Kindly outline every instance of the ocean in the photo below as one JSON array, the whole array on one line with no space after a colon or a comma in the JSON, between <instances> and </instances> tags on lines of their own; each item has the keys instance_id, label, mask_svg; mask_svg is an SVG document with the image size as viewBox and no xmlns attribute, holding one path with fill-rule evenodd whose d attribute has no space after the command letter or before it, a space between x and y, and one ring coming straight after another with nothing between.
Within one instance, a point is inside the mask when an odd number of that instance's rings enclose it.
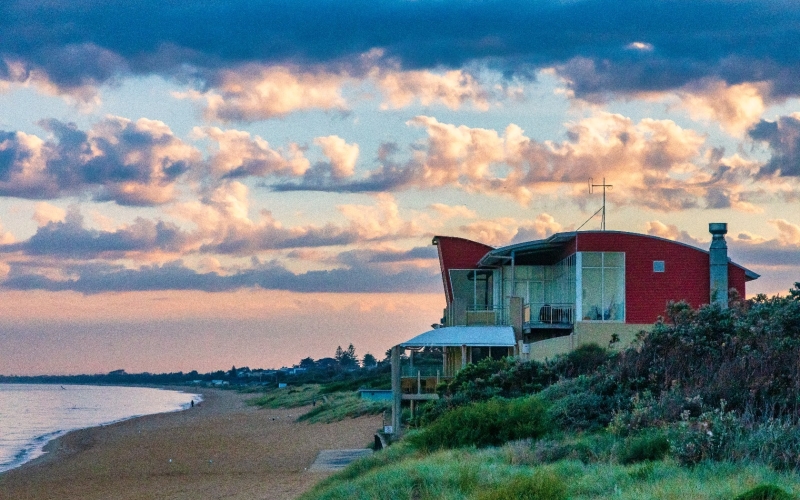
<instances>
[{"instance_id":1,"label":"ocean","mask_svg":"<svg viewBox=\"0 0 800 500\"><path fill-rule=\"evenodd\" d=\"M112 423L138 416L188 409L193 399L196 403L202 399L199 395L174 391L149 388L104 386L27 384L0 384L0 473L18 466L43 454L42 449L47 442L73 430Z\"/></svg>"}]
</instances>

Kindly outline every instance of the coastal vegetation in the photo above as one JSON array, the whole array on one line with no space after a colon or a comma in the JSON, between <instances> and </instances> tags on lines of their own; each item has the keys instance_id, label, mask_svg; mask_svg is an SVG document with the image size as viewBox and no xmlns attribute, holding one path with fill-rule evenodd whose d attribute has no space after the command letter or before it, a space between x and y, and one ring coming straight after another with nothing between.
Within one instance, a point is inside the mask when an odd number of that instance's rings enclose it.
<instances>
[{"instance_id":1,"label":"coastal vegetation","mask_svg":"<svg viewBox=\"0 0 800 500\"><path fill-rule=\"evenodd\" d=\"M684 303L670 303L664 316L630 348L621 351L600 346L584 346L563 357L546 362L488 359L461 371L457 377L437 387L440 399L422 406L413 419L408 417L406 438L320 483L304 499L372 498L405 498L500 499L504 498L571 499L608 498L789 499L800 495L800 282L786 296L746 300L733 296L727 309L708 305L695 310Z\"/></svg>"},{"instance_id":2,"label":"coastal vegetation","mask_svg":"<svg viewBox=\"0 0 800 500\"><path fill-rule=\"evenodd\" d=\"M332 390L331 386L337 387L342 382L332 382L328 384L309 384L268 390L261 396L247 401L251 405L268 408L293 408L311 406L311 409L298 417L298 421L307 421L311 423L327 423L367 415L380 414L390 409L390 401L371 401L362 399L352 390L340 391Z\"/></svg>"}]
</instances>

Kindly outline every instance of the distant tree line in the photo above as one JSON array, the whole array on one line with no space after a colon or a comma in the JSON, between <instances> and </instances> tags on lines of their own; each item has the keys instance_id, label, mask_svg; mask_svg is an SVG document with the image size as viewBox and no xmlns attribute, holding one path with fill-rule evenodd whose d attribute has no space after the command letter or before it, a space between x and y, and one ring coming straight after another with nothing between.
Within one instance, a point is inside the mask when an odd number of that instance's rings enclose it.
<instances>
[{"instance_id":1,"label":"distant tree line","mask_svg":"<svg viewBox=\"0 0 800 500\"><path fill-rule=\"evenodd\" d=\"M230 370L219 370L202 374L195 370L188 372L175 372L155 374L147 372L139 373L128 373L123 369L114 370L105 374L54 375L19 376L11 375L0 375L0 383L79 384L108 385L183 385L195 383L209 383L213 381L225 381L232 385L262 384L284 382L297 379L332 380L347 373L375 369L385 365L385 361L379 362L372 354L367 353L359 360L354 345L351 344L345 349L338 345L333 358L327 357L316 360L310 357L305 358L292 368L283 368L275 370L251 369L247 367L232 366Z\"/></svg>"}]
</instances>

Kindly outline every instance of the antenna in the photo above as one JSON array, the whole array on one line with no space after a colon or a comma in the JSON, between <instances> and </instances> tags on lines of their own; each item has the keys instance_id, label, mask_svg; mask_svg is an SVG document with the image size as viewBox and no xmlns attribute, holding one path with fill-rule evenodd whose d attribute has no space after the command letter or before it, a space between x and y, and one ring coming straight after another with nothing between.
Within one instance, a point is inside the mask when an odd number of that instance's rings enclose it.
<instances>
[{"instance_id":1,"label":"antenna","mask_svg":"<svg viewBox=\"0 0 800 500\"><path fill-rule=\"evenodd\" d=\"M601 222L601 230L605 231L606 227L605 220L606 222L606 188L613 190L613 185L609 185L605 183L605 178L603 178L602 184L593 184L593 178L589 178L588 184L589 186L589 192L591 195L594 191L594 188L602 187L603 193L602 213Z\"/></svg>"}]
</instances>

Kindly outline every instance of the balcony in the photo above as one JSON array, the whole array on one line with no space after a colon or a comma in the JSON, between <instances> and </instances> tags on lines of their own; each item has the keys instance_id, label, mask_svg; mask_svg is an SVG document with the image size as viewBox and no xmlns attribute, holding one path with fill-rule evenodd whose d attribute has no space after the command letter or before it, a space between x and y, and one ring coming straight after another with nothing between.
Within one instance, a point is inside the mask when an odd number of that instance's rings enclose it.
<instances>
[{"instance_id":1,"label":"balcony","mask_svg":"<svg viewBox=\"0 0 800 500\"><path fill-rule=\"evenodd\" d=\"M574 304L570 303L529 303L524 306L524 329L572 329L574 322Z\"/></svg>"}]
</instances>

